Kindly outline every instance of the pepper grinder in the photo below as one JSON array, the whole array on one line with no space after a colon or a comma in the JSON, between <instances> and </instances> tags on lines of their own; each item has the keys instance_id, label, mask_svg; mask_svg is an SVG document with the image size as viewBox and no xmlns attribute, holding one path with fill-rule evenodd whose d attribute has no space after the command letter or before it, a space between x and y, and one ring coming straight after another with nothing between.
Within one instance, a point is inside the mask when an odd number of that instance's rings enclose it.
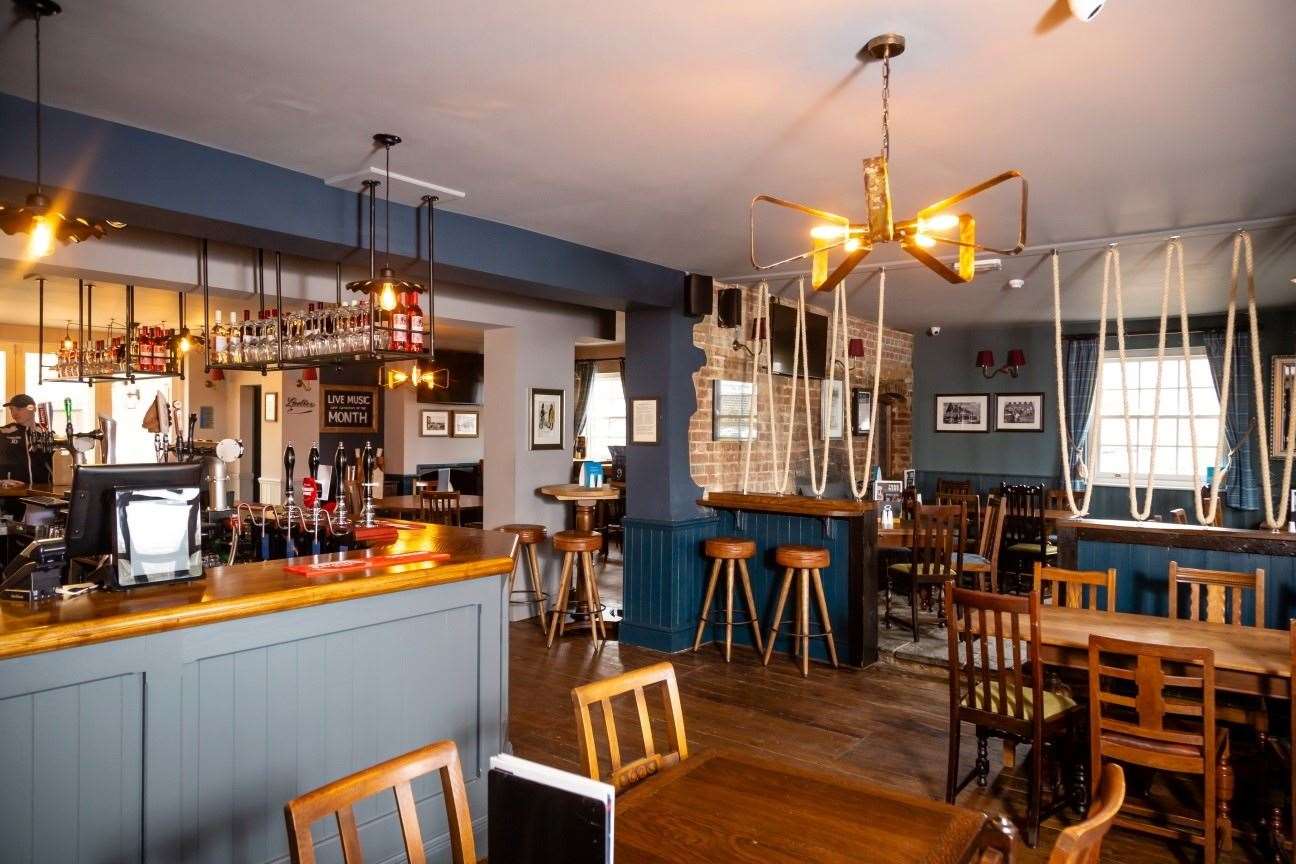
<instances>
[{"instance_id":1,"label":"pepper grinder","mask_svg":"<svg viewBox=\"0 0 1296 864\"><path fill-rule=\"evenodd\" d=\"M347 503L346 484L347 460L343 445L339 442L335 451L333 466L333 474L331 482L330 496L336 503L333 515L333 523L337 532L344 533L350 528L350 523Z\"/></svg>"},{"instance_id":2,"label":"pepper grinder","mask_svg":"<svg viewBox=\"0 0 1296 864\"><path fill-rule=\"evenodd\" d=\"M362 455L363 485L363 504L361 516L361 524L365 527L375 527L375 511L373 494L374 476L376 461L371 442L367 441Z\"/></svg>"}]
</instances>

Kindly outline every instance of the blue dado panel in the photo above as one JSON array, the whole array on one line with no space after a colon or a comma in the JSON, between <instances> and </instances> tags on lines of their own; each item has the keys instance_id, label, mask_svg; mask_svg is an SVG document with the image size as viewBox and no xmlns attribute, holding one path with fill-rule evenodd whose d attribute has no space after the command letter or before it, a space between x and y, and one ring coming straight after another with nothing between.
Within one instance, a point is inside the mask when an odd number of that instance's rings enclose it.
<instances>
[{"instance_id":1,"label":"blue dado panel","mask_svg":"<svg viewBox=\"0 0 1296 864\"><path fill-rule=\"evenodd\" d=\"M480 850L485 851L486 779L489 757L507 748L507 638L500 576L472 580L8 660L0 664L0 863L31 864L50 862L287 862L288 853L282 805L297 794L435 740L454 739L459 747ZM404 860L393 796L381 795L355 808L367 861ZM436 777L414 784L429 861L449 861L447 822ZM341 862L335 823L326 819L314 826L320 862Z\"/></svg>"}]
</instances>

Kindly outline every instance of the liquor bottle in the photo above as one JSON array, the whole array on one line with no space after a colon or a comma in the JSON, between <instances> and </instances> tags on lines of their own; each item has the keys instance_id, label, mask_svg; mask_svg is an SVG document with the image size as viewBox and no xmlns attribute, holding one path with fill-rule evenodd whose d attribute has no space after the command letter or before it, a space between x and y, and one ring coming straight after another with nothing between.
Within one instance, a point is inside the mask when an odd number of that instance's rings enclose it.
<instances>
[{"instance_id":1,"label":"liquor bottle","mask_svg":"<svg viewBox=\"0 0 1296 864\"><path fill-rule=\"evenodd\" d=\"M224 364L229 362L229 335L224 323L221 310L217 309L215 315L215 321L213 325L211 334L213 354L213 361L218 364Z\"/></svg>"},{"instance_id":2,"label":"liquor bottle","mask_svg":"<svg viewBox=\"0 0 1296 864\"><path fill-rule=\"evenodd\" d=\"M171 328L168 333L168 336L164 343L164 352L162 356L163 367L160 371L168 373L172 373L178 370L179 364L178 334L176 328Z\"/></svg>"},{"instance_id":3,"label":"liquor bottle","mask_svg":"<svg viewBox=\"0 0 1296 864\"><path fill-rule=\"evenodd\" d=\"M408 293L407 310L409 326L409 332L408 349L413 353L422 353L424 349L424 316L418 301L418 292L413 292Z\"/></svg>"},{"instance_id":4,"label":"liquor bottle","mask_svg":"<svg viewBox=\"0 0 1296 864\"><path fill-rule=\"evenodd\" d=\"M242 344L241 327L234 311L231 311L228 325L226 329L228 347L227 362L232 363L242 363Z\"/></svg>"},{"instance_id":5,"label":"liquor bottle","mask_svg":"<svg viewBox=\"0 0 1296 864\"><path fill-rule=\"evenodd\" d=\"M405 351L408 347L409 325L408 309L405 303L404 294L397 296L397 305L391 313L391 332L390 351Z\"/></svg>"},{"instance_id":6,"label":"liquor bottle","mask_svg":"<svg viewBox=\"0 0 1296 864\"><path fill-rule=\"evenodd\" d=\"M245 308L243 312L243 318L241 326L241 348L242 362L247 363L255 362L254 356L256 348L255 329L255 322L251 319L250 310Z\"/></svg>"}]
</instances>

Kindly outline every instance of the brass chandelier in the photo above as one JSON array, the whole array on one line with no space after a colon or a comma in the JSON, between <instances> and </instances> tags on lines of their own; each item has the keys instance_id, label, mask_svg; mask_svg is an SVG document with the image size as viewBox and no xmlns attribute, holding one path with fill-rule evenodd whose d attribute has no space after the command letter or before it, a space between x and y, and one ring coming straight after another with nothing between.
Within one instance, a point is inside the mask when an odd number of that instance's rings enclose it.
<instances>
[{"instance_id":1,"label":"brass chandelier","mask_svg":"<svg viewBox=\"0 0 1296 864\"><path fill-rule=\"evenodd\" d=\"M819 291L831 290L859 265L877 245L898 241L904 251L951 283L966 283L975 276L975 252L982 250L1008 255L1019 254L1026 246L1027 182L1018 170L1007 171L920 210L912 219L894 220L888 174L890 142L889 117L890 83L890 60L905 50L904 36L886 33L871 39L857 55L861 62L871 57L883 63L882 118L882 154L864 159L863 168L867 220L854 223L847 217L769 195L756 195L749 206L751 264L758 270L766 270L810 257L812 286ZM1020 210L1017 244L1010 249L998 249L977 243L975 218L970 214L951 212L955 205L1012 179L1021 179ZM759 204L773 205L813 217L821 222L810 231L811 249L775 262L760 263L756 247L756 211ZM932 253L937 244L956 247L959 255L953 268Z\"/></svg>"}]
</instances>

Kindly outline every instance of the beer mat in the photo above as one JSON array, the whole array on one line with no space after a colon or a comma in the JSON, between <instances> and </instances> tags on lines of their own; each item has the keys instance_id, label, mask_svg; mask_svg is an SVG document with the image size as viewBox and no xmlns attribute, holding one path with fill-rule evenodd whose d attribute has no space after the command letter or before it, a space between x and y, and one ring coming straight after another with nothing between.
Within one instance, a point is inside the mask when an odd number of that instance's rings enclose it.
<instances>
[{"instance_id":1,"label":"beer mat","mask_svg":"<svg viewBox=\"0 0 1296 864\"><path fill-rule=\"evenodd\" d=\"M387 543L394 542L398 537L398 532L395 527L387 525L376 525L372 527L354 527L353 533L357 541L373 543Z\"/></svg>"},{"instance_id":2,"label":"beer mat","mask_svg":"<svg viewBox=\"0 0 1296 864\"><path fill-rule=\"evenodd\" d=\"M305 564L288 565L283 568L285 572L307 576L328 575L351 572L395 565L430 562L442 562L450 559L450 554L442 552L414 551L361 558Z\"/></svg>"},{"instance_id":3,"label":"beer mat","mask_svg":"<svg viewBox=\"0 0 1296 864\"><path fill-rule=\"evenodd\" d=\"M377 520L377 525L383 527L390 528L398 531L421 530L427 526L419 523L399 522L395 522L384 520Z\"/></svg>"}]
</instances>

